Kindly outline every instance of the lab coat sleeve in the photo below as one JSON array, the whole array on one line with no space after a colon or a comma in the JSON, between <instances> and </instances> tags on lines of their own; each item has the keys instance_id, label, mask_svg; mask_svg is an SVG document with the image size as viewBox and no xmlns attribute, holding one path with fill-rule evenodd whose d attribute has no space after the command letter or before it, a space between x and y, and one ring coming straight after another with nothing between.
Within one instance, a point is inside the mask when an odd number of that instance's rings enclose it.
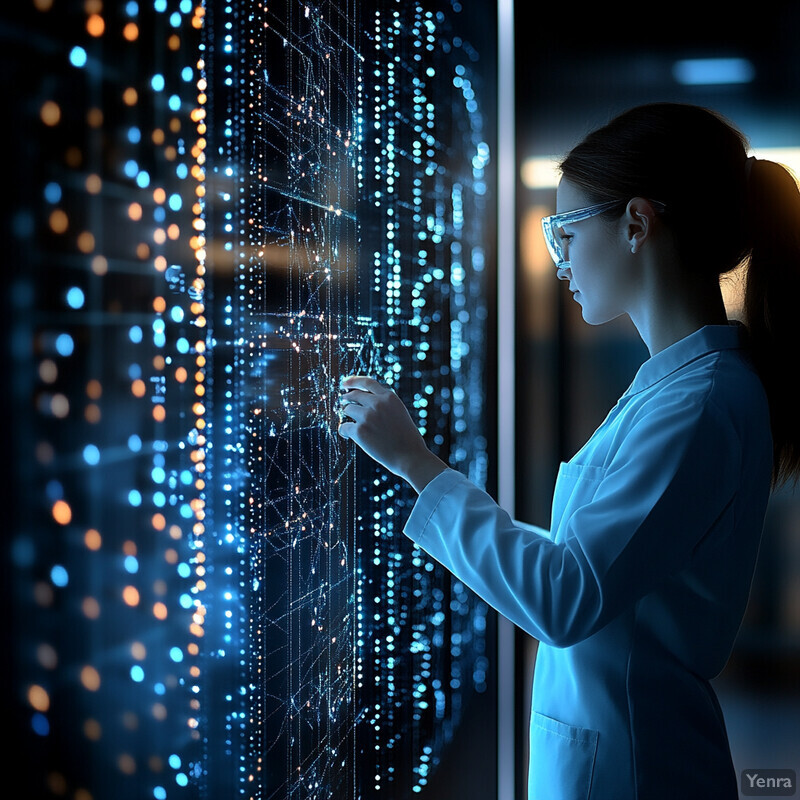
<instances>
[{"instance_id":1,"label":"lab coat sleeve","mask_svg":"<svg viewBox=\"0 0 800 800\"><path fill-rule=\"evenodd\" d=\"M676 393L657 402L636 420L603 471L593 497L559 522L559 535L551 537L547 530L518 523L487 494L456 470L447 469L422 489L403 532L507 618L539 640L561 648L586 639L689 562L694 549L731 505L741 470L740 442L727 415L708 398Z\"/></svg>"}]
</instances>

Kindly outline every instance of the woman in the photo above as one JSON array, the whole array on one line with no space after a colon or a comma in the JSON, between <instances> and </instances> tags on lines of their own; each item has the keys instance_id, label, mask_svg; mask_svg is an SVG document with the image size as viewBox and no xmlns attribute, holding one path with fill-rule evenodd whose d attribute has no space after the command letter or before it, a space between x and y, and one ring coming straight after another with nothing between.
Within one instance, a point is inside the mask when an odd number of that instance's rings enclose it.
<instances>
[{"instance_id":1,"label":"woman","mask_svg":"<svg viewBox=\"0 0 800 800\"><path fill-rule=\"evenodd\" d=\"M597 325L627 313L651 353L632 383L585 446L557 473L550 530L517 524L492 498L429 451L403 404L389 388L361 375L344 379L342 434L413 486L419 494L404 532L504 615L540 641L535 668L530 727L529 799L534 800L736 800L738 792L723 715L710 682L727 663L746 607L771 487L798 477L800 435L792 390L798 338L791 312L800 287L800 195L791 174L775 163L748 158L745 138L717 113L689 105L658 103L632 109L582 140L562 162L556 214L542 223L561 280L567 280L586 322ZM743 323L728 321L720 290L720 277L748 260Z\"/></svg>"}]
</instances>

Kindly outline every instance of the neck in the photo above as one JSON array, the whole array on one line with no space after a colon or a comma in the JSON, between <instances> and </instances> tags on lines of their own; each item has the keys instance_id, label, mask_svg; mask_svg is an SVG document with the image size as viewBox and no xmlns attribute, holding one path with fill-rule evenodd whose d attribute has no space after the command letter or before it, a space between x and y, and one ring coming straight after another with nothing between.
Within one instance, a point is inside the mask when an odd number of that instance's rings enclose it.
<instances>
[{"instance_id":1,"label":"neck","mask_svg":"<svg viewBox=\"0 0 800 800\"><path fill-rule=\"evenodd\" d=\"M645 281L640 301L637 306L629 311L629 315L652 356L674 343L705 326L727 324L727 317L718 280L714 278L695 278L680 271L655 270L649 273L653 278ZM671 275L666 281L656 276Z\"/></svg>"}]
</instances>

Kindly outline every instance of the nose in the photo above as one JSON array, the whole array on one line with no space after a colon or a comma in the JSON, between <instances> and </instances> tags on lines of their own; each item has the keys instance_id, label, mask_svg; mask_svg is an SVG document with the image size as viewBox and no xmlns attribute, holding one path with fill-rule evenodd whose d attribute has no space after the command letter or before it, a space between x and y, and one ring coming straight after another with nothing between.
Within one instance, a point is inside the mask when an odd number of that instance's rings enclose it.
<instances>
[{"instance_id":1,"label":"nose","mask_svg":"<svg viewBox=\"0 0 800 800\"><path fill-rule=\"evenodd\" d=\"M557 276L559 280L571 281L571 271L568 263L567 265L557 267Z\"/></svg>"}]
</instances>

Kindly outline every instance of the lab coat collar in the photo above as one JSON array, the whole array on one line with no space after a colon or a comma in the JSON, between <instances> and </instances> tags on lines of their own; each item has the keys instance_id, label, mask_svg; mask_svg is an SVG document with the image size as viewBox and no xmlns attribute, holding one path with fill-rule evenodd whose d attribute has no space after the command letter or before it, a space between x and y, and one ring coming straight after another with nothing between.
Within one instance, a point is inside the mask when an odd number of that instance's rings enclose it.
<instances>
[{"instance_id":1,"label":"lab coat collar","mask_svg":"<svg viewBox=\"0 0 800 800\"><path fill-rule=\"evenodd\" d=\"M641 365L626 395L635 394L652 386L685 365L709 353L729 349L743 349L747 347L748 334L746 328L741 322L732 321L725 325L712 325L704 326L652 356Z\"/></svg>"}]
</instances>

